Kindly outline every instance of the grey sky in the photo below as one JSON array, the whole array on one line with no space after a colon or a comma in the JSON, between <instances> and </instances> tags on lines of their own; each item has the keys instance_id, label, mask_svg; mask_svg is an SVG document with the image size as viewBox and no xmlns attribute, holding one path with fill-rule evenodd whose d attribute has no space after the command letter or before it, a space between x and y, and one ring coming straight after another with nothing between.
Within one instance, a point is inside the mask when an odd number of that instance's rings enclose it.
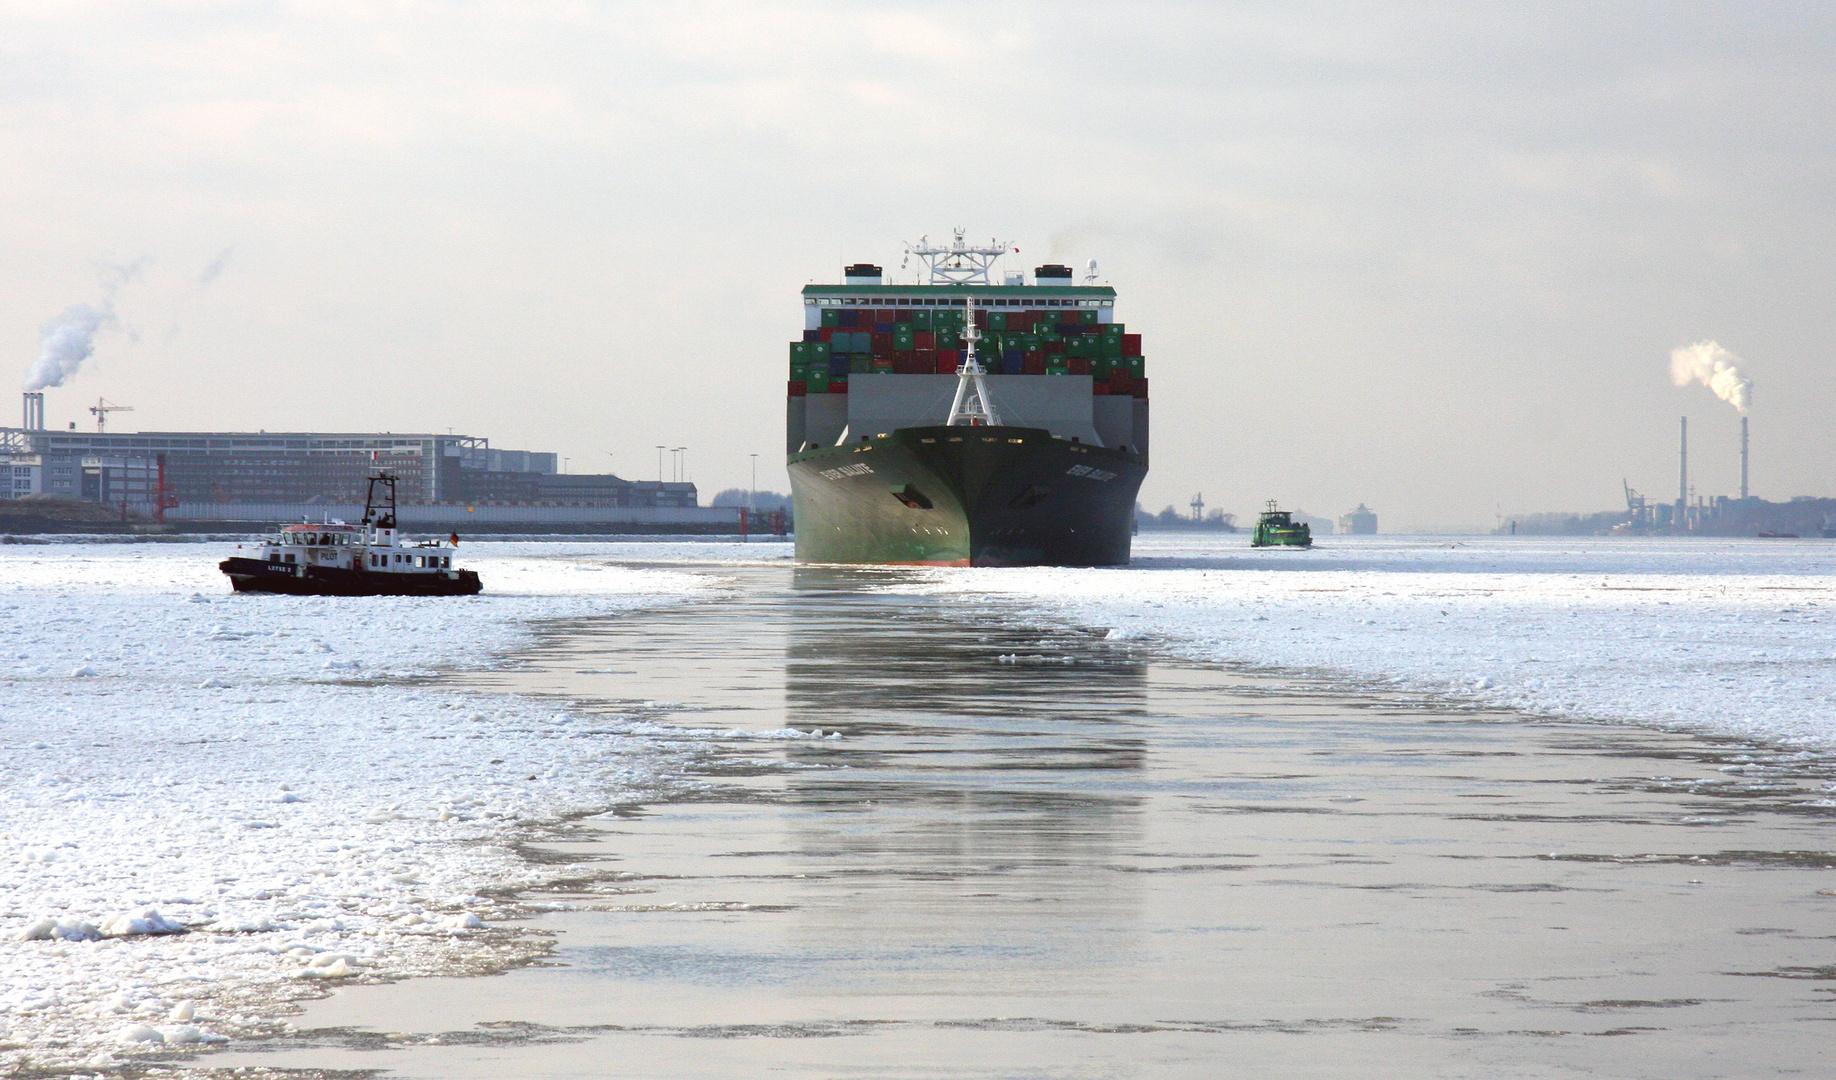
<instances>
[{"instance_id":1,"label":"grey sky","mask_svg":"<svg viewBox=\"0 0 1836 1080\"><path fill-rule=\"evenodd\" d=\"M959 226L1016 241L1023 265L1097 258L1144 343L1154 394L1154 462L1142 500L1154 509L1202 490L1208 503L1247 514L1267 496L1324 515L1368 501L1389 529L1492 525L1495 512L1611 507L1623 476L1655 497L1674 498L1676 416L1689 414L1699 491L1735 491L1737 413L1704 390L1670 384L1668 351L1706 337L1742 355L1754 388L1754 493L1771 498L1832 491L1832 145L1836 122L1836 8L1812 3L959 4L219 3L0 5L0 342L23 378L47 318L100 296L106 267L151 257L83 371L47 398L53 423L78 419L97 395L137 406L123 427L454 429L571 457L571 470L655 475L655 443L682 446L704 491L744 484L755 451L762 485L781 487L783 346L802 327L797 289L859 259L897 265L901 241Z\"/></svg>"}]
</instances>

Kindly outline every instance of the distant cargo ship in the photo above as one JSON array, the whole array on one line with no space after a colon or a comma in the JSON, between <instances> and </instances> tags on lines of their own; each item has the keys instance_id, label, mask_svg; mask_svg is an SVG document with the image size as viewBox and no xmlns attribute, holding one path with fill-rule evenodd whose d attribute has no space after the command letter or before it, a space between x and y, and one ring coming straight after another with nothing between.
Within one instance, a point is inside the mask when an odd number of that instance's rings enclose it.
<instances>
[{"instance_id":1,"label":"distant cargo ship","mask_svg":"<svg viewBox=\"0 0 1836 1080\"><path fill-rule=\"evenodd\" d=\"M958 232L949 246L921 242L906 249L926 266L926 284L886 285L880 266L857 264L846 269L842 284L804 287L805 330L791 346L786 438L800 561L943 565L1120 565L1128 563L1136 495L1148 468L1148 392L1140 338L1114 319L1115 289L1094 284L1095 268L1080 285L1064 265L1038 266L1031 284L1015 272L993 281L995 261L1010 250L1006 244L972 245Z\"/></svg>"}]
</instances>

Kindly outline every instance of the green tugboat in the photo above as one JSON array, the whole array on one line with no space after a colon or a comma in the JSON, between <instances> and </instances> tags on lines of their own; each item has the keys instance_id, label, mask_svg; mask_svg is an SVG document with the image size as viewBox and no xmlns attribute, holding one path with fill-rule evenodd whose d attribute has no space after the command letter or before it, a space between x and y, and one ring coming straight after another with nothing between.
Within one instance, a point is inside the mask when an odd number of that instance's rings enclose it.
<instances>
[{"instance_id":1,"label":"green tugboat","mask_svg":"<svg viewBox=\"0 0 1836 1080\"><path fill-rule=\"evenodd\" d=\"M1310 528L1307 524L1294 522L1290 512L1278 510L1276 500L1268 500L1267 509L1260 517L1252 537L1252 547L1286 546L1290 547L1309 548L1311 544Z\"/></svg>"}]
</instances>

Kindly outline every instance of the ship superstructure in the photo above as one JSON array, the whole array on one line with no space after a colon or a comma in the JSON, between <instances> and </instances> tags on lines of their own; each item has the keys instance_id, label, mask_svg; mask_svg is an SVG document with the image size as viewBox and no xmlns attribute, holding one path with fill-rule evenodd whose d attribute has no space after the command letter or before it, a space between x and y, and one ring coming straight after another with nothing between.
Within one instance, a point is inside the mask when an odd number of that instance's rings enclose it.
<instances>
[{"instance_id":1,"label":"ship superstructure","mask_svg":"<svg viewBox=\"0 0 1836 1080\"><path fill-rule=\"evenodd\" d=\"M999 274L995 265L1010 245L968 243L959 231L951 244L909 244L907 254L922 263L923 284L890 284L875 264L850 265L839 284L804 287L804 335L791 345L786 438L797 514L798 557L820 561L1104 565L1127 562L1134 496L1148 463L1148 396L1141 338L1115 319L1115 289L1097 283L1094 262L1082 283L1063 265L1038 266L1029 285L1023 273Z\"/></svg>"}]
</instances>

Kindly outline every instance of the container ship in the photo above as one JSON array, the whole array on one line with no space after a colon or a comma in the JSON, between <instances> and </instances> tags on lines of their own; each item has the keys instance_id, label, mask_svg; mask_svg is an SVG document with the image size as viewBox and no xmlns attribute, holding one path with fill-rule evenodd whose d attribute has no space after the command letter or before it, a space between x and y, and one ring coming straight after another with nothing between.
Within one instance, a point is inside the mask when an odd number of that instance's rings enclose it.
<instances>
[{"instance_id":1,"label":"container ship","mask_svg":"<svg viewBox=\"0 0 1836 1080\"><path fill-rule=\"evenodd\" d=\"M1128 563L1136 495L1148 468L1148 386L1140 337L1114 318L1115 290L1096 283L1095 262L1080 285L1066 265L1038 266L1029 285L1024 273L996 273L1009 244L969 244L959 230L950 244L908 244L906 257L920 260L922 284L889 284L878 265L856 264L845 269L841 284L805 286L803 338L790 344L787 421L788 468L794 496L796 558L812 562L976 566L1108 566Z\"/></svg>"}]
</instances>

